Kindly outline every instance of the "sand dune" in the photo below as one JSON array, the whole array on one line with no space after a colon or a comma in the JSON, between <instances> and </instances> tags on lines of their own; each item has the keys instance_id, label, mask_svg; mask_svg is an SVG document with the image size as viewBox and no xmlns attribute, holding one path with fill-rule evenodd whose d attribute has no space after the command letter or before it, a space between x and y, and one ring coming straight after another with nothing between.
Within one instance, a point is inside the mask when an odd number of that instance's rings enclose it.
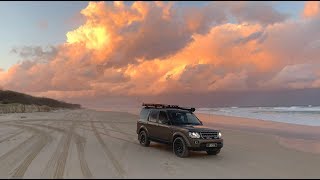
<instances>
[{"instance_id":1,"label":"sand dune","mask_svg":"<svg viewBox=\"0 0 320 180\"><path fill-rule=\"evenodd\" d=\"M43 105L43 106L36 105L32 105L16 104L0 104L0 113L23 113L40 112L50 112L48 111L53 110L55 109L48 106Z\"/></svg>"},{"instance_id":2,"label":"sand dune","mask_svg":"<svg viewBox=\"0 0 320 180\"><path fill-rule=\"evenodd\" d=\"M276 123L261 127L260 121L237 118L217 116L200 116L204 123L221 129L225 140L225 146L218 156L207 156L205 152L192 152L189 158L179 158L174 155L170 147L162 144L152 143L150 147L141 147L137 141L136 126L137 115L123 112L100 112L92 110L65 110L54 112L42 112L17 114L0 114L0 178L319 178L320 154L317 150L319 141L316 129L309 129L305 127L295 126L297 135L292 127L285 128ZM301 134L305 135L299 138Z\"/></svg>"}]
</instances>

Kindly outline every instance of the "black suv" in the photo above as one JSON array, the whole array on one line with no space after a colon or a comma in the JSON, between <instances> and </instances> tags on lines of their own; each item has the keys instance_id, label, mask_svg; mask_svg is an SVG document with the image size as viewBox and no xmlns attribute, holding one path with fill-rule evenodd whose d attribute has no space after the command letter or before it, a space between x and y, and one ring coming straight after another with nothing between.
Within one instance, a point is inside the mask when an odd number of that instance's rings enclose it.
<instances>
[{"instance_id":1,"label":"black suv","mask_svg":"<svg viewBox=\"0 0 320 180\"><path fill-rule=\"evenodd\" d=\"M175 105L153 104L143 104L143 107L140 113L140 118L137 122L137 130L136 130L140 144L144 146L149 146L151 140L152 141L168 144L173 146L173 150L175 154L179 157L187 157L189 153L189 150L198 151L206 151L210 155L214 155L218 154L223 146L223 140L221 136L221 132L218 130L211 129L208 127L203 126L202 122L194 115L195 108L185 108Z\"/></svg>"}]
</instances>

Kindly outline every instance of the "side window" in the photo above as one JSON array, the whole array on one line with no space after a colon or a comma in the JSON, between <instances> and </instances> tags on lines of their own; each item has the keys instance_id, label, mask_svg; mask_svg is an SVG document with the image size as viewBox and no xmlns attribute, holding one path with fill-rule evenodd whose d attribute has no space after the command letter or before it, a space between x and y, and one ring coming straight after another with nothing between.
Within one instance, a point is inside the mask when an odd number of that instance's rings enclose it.
<instances>
[{"instance_id":1,"label":"side window","mask_svg":"<svg viewBox=\"0 0 320 180\"><path fill-rule=\"evenodd\" d=\"M160 111L159 116L159 123L163 124L167 124L168 120L167 114L163 111Z\"/></svg>"},{"instance_id":2,"label":"side window","mask_svg":"<svg viewBox=\"0 0 320 180\"><path fill-rule=\"evenodd\" d=\"M151 122L157 122L157 118L158 118L159 111L155 110L154 110L150 112L149 119L147 119Z\"/></svg>"},{"instance_id":3,"label":"side window","mask_svg":"<svg viewBox=\"0 0 320 180\"><path fill-rule=\"evenodd\" d=\"M148 115L150 111L150 109L142 109L140 113L140 119L144 121L147 121Z\"/></svg>"}]
</instances>

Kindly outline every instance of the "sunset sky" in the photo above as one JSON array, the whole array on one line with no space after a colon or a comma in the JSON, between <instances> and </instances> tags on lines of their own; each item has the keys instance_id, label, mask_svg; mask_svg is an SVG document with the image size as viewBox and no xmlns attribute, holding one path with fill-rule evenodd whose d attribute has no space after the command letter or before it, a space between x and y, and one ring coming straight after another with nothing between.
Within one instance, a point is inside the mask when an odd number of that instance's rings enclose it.
<instances>
[{"instance_id":1,"label":"sunset sky","mask_svg":"<svg viewBox=\"0 0 320 180\"><path fill-rule=\"evenodd\" d=\"M320 104L316 99L320 99L320 5L318 1L306 2L103 2L0 2L0 88L17 91L39 96L44 96L82 104L88 107L102 107L110 105L129 105L149 101L162 103L187 104L194 106L258 106L279 105Z\"/></svg>"}]
</instances>

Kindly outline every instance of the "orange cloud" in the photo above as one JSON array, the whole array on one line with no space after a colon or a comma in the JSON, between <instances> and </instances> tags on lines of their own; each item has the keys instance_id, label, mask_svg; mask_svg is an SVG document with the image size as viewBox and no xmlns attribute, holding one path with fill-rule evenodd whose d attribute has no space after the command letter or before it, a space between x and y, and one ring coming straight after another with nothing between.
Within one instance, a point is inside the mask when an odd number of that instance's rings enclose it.
<instances>
[{"instance_id":1,"label":"orange cloud","mask_svg":"<svg viewBox=\"0 0 320 180\"><path fill-rule=\"evenodd\" d=\"M253 89L261 89L315 87L319 85L319 74L313 73L311 79L305 81L304 77L308 77L308 65L294 66L298 64L315 64L319 56L319 40L314 37L320 37L319 24L316 19L308 21L284 21L285 16L273 9L271 5L265 4L259 8L264 9L259 16L252 16L260 12L254 10L250 3L231 4L222 2L212 3L205 7L189 8L182 8L179 12L173 3L155 2L134 2L130 7L121 2L108 3L100 2L90 2L86 8L81 11L86 21L83 25L72 31L66 33L67 41L48 52L44 51L40 47L18 48L13 51L28 59L13 66L7 71L0 71L0 84L9 89L27 92L36 95L47 96L61 99L65 98L117 96L158 95L169 93L190 92L204 93L218 91L243 91ZM227 16L228 12L237 17L238 23L227 23Z\"/></svg>"},{"instance_id":2,"label":"orange cloud","mask_svg":"<svg viewBox=\"0 0 320 180\"><path fill-rule=\"evenodd\" d=\"M303 16L308 18L309 17L313 17L319 14L320 10L320 5L319 1L307 1L305 4L305 6L303 12Z\"/></svg>"}]
</instances>

